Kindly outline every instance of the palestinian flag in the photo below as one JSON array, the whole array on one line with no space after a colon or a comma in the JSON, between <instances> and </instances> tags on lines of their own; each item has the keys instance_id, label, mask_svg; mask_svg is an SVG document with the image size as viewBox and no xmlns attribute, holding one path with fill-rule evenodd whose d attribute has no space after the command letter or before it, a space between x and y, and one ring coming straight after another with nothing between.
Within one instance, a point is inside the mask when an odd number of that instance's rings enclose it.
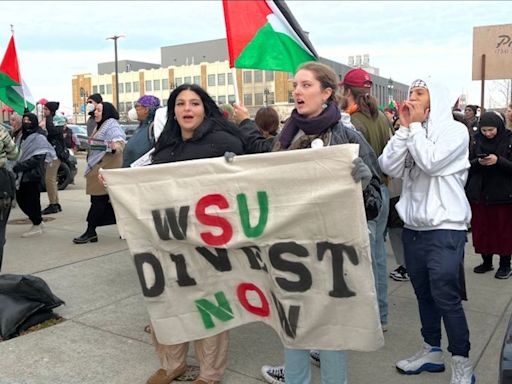
<instances>
[{"instance_id":1,"label":"palestinian flag","mask_svg":"<svg viewBox=\"0 0 512 384\"><path fill-rule=\"evenodd\" d=\"M318 60L318 56L311 43L284 2L277 0L223 0L224 13L226 27L230 67L284 71L294 73L303 62Z\"/></svg>"},{"instance_id":2,"label":"palestinian flag","mask_svg":"<svg viewBox=\"0 0 512 384\"><path fill-rule=\"evenodd\" d=\"M31 112L34 108L35 104L28 88L21 78L14 39L12 35L3 59L0 65L0 100L19 114L23 114L26 106Z\"/></svg>"}]
</instances>

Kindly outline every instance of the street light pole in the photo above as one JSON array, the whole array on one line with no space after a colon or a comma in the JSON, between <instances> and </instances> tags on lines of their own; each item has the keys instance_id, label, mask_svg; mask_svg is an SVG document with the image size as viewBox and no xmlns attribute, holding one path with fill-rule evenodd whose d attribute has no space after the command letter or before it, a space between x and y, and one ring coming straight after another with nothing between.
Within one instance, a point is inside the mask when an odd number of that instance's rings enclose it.
<instances>
[{"instance_id":1,"label":"street light pole","mask_svg":"<svg viewBox=\"0 0 512 384\"><path fill-rule=\"evenodd\" d=\"M115 58L115 87L116 85L115 94L115 98L116 96L115 103L116 108L119 112L119 90L118 69L118 63L117 44L117 40L122 37L124 37L124 35L116 35L106 38L108 40L113 40L114 42Z\"/></svg>"},{"instance_id":2,"label":"street light pole","mask_svg":"<svg viewBox=\"0 0 512 384\"><path fill-rule=\"evenodd\" d=\"M87 117L86 119L87 113L86 102L86 98L88 97L87 93L84 88L80 87L80 95L82 98L83 102L82 107L83 107L84 119L84 123L88 122L87 121Z\"/></svg>"},{"instance_id":3,"label":"street light pole","mask_svg":"<svg viewBox=\"0 0 512 384\"><path fill-rule=\"evenodd\" d=\"M393 78L389 78L387 86L388 90L388 103L390 103L393 99L393 93L394 83L392 79Z\"/></svg>"},{"instance_id":4,"label":"street light pole","mask_svg":"<svg viewBox=\"0 0 512 384\"><path fill-rule=\"evenodd\" d=\"M265 100L264 101L265 107L269 106L268 105L268 96L270 92L268 88L265 88L264 91Z\"/></svg>"}]
</instances>

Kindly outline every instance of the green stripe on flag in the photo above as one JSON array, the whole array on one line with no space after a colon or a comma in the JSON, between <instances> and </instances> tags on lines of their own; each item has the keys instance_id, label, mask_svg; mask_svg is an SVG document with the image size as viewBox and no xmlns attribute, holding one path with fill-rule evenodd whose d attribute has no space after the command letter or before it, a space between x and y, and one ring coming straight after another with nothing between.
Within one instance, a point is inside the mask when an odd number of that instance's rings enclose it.
<instances>
[{"instance_id":1,"label":"green stripe on flag","mask_svg":"<svg viewBox=\"0 0 512 384\"><path fill-rule=\"evenodd\" d=\"M7 87L0 88L0 100L10 107L19 114L23 114L25 107L25 101L22 95L16 91L14 87L9 86ZM36 106L27 101L27 106L30 111L34 109Z\"/></svg>"},{"instance_id":2,"label":"green stripe on flag","mask_svg":"<svg viewBox=\"0 0 512 384\"><path fill-rule=\"evenodd\" d=\"M0 73L0 88L7 86L10 86L15 85L13 86L19 85L19 84L15 82L12 78L5 73L1 72Z\"/></svg>"},{"instance_id":3,"label":"green stripe on flag","mask_svg":"<svg viewBox=\"0 0 512 384\"><path fill-rule=\"evenodd\" d=\"M288 35L275 31L268 22L257 33L254 37L244 49L234 63L236 68L247 68L282 71L295 73L296 69L305 62L318 60L307 52L293 39Z\"/></svg>"}]
</instances>

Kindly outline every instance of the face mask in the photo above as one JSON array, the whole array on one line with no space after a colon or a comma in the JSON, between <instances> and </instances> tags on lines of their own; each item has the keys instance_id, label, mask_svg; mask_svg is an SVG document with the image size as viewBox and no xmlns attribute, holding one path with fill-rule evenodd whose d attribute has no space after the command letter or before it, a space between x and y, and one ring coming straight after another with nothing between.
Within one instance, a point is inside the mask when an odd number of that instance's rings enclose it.
<instances>
[{"instance_id":1,"label":"face mask","mask_svg":"<svg viewBox=\"0 0 512 384\"><path fill-rule=\"evenodd\" d=\"M95 106L91 103L88 103L86 107L86 111L89 113L94 111L95 110Z\"/></svg>"},{"instance_id":2,"label":"face mask","mask_svg":"<svg viewBox=\"0 0 512 384\"><path fill-rule=\"evenodd\" d=\"M128 116L129 120L134 121L138 121L138 116L135 108L131 108L128 112Z\"/></svg>"},{"instance_id":3,"label":"face mask","mask_svg":"<svg viewBox=\"0 0 512 384\"><path fill-rule=\"evenodd\" d=\"M31 128L31 123L22 123L22 129L26 131L30 130Z\"/></svg>"}]
</instances>

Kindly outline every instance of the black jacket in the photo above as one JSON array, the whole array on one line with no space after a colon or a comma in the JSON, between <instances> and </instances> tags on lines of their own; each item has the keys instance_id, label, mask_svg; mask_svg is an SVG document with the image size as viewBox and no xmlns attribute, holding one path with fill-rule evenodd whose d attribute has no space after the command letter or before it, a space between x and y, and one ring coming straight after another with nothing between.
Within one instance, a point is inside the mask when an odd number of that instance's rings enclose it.
<instances>
[{"instance_id":1,"label":"black jacket","mask_svg":"<svg viewBox=\"0 0 512 384\"><path fill-rule=\"evenodd\" d=\"M475 147L471 150L470 157L471 166L466 187L466 194L470 202L478 202L488 204L512 204L512 132L507 131L504 138L500 141L495 154L498 158L497 163L491 166L483 166L479 164L476 154L479 153L479 146L477 141Z\"/></svg>"},{"instance_id":2,"label":"black jacket","mask_svg":"<svg viewBox=\"0 0 512 384\"><path fill-rule=\"evenodd\" d=\"M48 116L46 119L46 123L47 139L50 144L54 147L56 154L59 160L63 161L67 160L69 156L64 139L64 134L62 126L55 126L52 120L52 116Z\"/></svg>"},{"instance_id":3,"label":"black jacket","mask_svg":"<svg viewBox=\"0 0 512 384\"><path fill-rule=\"evenodd\" d=\"M227 152L232 152L239 155L246 153L243 140L236 132L229 130L222 126L218 125L212 120L207 120L195 130L191 139L187 140L176 139L172 144L162 149L152 157L152 164L166 163L204 158L221 157Z\"/></svg>"}]
</instances>

